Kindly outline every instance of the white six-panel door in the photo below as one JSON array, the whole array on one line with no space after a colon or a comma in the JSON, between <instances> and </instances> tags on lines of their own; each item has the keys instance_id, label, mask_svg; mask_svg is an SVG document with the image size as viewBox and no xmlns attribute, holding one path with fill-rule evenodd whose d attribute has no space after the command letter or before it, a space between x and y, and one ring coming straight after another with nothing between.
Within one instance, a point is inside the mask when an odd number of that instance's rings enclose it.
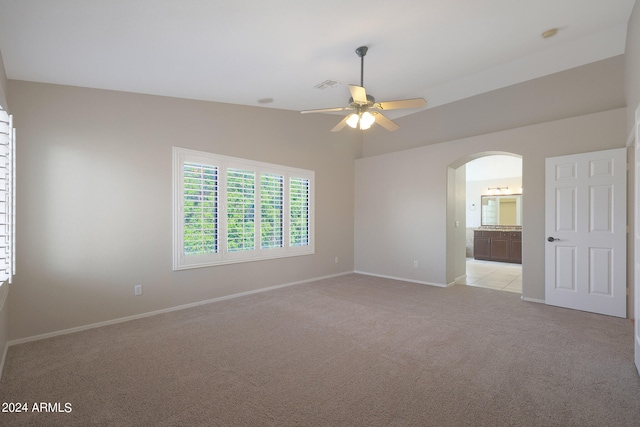
<instances>
[{"instance_id":1,"label":"white six-panel door","mask_svg":"<svg viewBox=\"0 0 640 427\"><path fill-rule=\"evenodd\" d=\"M546 158L545 243L545 303L552 305L626 318L626 148L616 149L550 158Z\"/></svg>"}]
</instances>

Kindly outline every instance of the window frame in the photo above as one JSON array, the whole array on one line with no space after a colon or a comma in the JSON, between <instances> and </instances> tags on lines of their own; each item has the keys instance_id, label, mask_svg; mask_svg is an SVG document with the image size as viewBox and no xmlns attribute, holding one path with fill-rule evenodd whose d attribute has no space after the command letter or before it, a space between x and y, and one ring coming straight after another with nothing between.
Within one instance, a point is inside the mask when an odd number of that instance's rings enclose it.
<instances>
[{"instance_id":1,"label":"window frame","mask_svg":"<svg viewBox=\"0 0 640 427\"><path fill-rule=\"evenodd\" d=\"M16 265L15 261L16 253L15 243L16 227L15 223L16 215L16 157L15 153L16 135L16 131L13 125L13 117L0 107L0 135L0 145L3 149L0 155L1 164L0 189L0 237L0 287L5 283L11 284L16 273Z\"/></svg>"},{"instance_id":2,"label":"window frame","mask_svg":"<svg viewBox=\"0 0 640 427\"><path fill-rule=\"evenodd\" d=\"M210 153L173 146L173 174L172 178L173 188L173 271L179 270L296 256L315 254L314 214L314 189L315 171ZM185 162L217 167L217 232L218 240L216 253L188 255L184 252L184 179L183 169ZM253 189L254 199L253 210L253 249L248 250L228 251L228 203L227 196L228 172L232 169L254 172ZM262 175L277 175L282 177L282 246L262 248ZM290 178L308 180L309 185L308 202L308 244L291 246L290 239L291 212L290 199Z\"/></svg>"}]
</instances>

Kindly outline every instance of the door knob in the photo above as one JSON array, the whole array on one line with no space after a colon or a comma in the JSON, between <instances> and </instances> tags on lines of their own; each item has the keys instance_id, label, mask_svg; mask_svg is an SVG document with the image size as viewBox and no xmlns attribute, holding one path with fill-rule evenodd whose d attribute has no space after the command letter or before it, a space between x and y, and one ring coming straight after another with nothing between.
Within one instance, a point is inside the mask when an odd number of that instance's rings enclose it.
<instances>
[{"instance_id":1,"label":"door knob","mask_svg":"<svg viewBox=\"0 0 640 427\"><path fill-rule=\"evenodd\" d=\"M550 236L550 237L547 238L548 243L549 242L553 242L557 240L561 240L557 238L555 238Z\"/></svg>"}]
</instances>

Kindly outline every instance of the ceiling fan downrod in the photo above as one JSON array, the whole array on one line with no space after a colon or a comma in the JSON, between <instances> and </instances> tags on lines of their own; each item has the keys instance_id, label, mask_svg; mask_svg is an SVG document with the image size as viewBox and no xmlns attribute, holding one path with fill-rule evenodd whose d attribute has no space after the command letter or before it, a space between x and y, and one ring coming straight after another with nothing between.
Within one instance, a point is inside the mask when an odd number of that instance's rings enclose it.
<instances>
[{"instance_id":1,"label":"ceiling fan downrod","mask_svg":"<svg viewBox=\"0 0 640 427\"><path fill-rule=\"evenodd\" d=\"M361 59L361 87L364 87L363 80L364 61L364 57L368 51L368 47L366 46L362 46L357 48L355 52L357 53L357 54Z\"/></svg>"}]
</instances>

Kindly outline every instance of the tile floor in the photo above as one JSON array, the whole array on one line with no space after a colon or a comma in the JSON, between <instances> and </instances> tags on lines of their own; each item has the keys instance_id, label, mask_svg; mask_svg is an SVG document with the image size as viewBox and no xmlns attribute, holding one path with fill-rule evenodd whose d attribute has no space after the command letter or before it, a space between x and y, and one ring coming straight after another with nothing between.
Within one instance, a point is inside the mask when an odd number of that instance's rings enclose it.
<instances>
[{"instance_id":1,"label":"tile floor","mask_svg":"<svg viewBox=\"0 0 640 427\"><path fill-rule=\"evenodd\" d=\"M522 293L522 264L505 263L477 260L471 258L467 258L466 265L466 278L457 283L468 285L518 293Z\"/></svg>"}]
</instances>

